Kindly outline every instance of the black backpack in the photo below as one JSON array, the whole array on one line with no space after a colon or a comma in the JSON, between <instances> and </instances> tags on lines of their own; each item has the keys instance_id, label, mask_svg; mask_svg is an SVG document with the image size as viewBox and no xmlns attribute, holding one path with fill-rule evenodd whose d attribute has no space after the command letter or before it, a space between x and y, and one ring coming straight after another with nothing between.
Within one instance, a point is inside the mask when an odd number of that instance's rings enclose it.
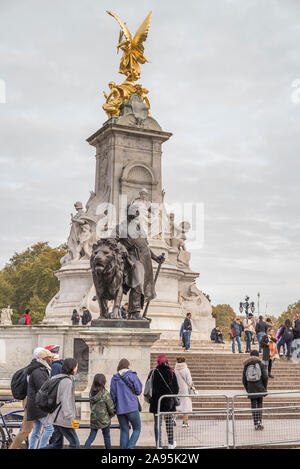
<instances>
[{"instance_id":1,"label":"black backpack","mask_svg":"<svg viewBox=\"0 0 300 469\"><path fill-rule=\"evenodd\" d=\"M49 378L42 386L37 393L35 398L35 402L36 406L44 412L48 413L52 413L61 404L57 404L56 399L57 401L57 396L58 386L61 380L67 378L72 379L67 376Z\"/></svg>"},{"instance_id":2,"label":"black backpack","mask_svg":"<svg viewBox=\"0 0 300 469\"><path fill-rule=\"evenodd\" d=\"M27 395L27 387L28 383L27 380L28 370L28 366L27 366L15 372L11 380L11 391L14 398L14 399L21 400L25 399Z\"/></svg>"},{"instance_id":3,"label":"black backpack","mask_svg":"<svg viewBox=\"0 0 300 469\"><path fill-rule=\"evenodd\" d=\"M289 329L286 327L283 334L283 339L288 342L292 340L293 340L294 336L294 335L293 331Z\"/></svg>"}]
</instances>

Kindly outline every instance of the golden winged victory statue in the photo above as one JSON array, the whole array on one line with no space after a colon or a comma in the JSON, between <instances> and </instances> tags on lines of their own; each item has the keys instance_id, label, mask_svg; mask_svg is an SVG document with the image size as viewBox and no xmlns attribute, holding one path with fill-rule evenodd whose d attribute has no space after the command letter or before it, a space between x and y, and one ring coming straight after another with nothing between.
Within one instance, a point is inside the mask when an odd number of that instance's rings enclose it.
<instances>
[{"instance_id":1,"label":"golden winged victory statue","mask_svg":"<svg viewBox=\"0 0 300 469\"><path fill-rule=\"evenodd\" d=\"M144 54L144 48L143 44L147 39L152 12L149 13L137 31L133 39L126 25L118 16L108 10L107 13L115 18L118 22L121 28L117 50L118 52L120 49L124 52L120 62L119 73L124 74L127 78L120 86L113 82L109 83L110 92L108 96L104 91L106 103L102 106L109 118L119 116L121 112L120 108L122 104L129 100L132 95L136 93L140 95L141 99L150 107L150 103L147 96L148 90L143 88L141 84L134 84L140 77L141 72L140 65L148 61Z\"/></svg>"}]
</instances>

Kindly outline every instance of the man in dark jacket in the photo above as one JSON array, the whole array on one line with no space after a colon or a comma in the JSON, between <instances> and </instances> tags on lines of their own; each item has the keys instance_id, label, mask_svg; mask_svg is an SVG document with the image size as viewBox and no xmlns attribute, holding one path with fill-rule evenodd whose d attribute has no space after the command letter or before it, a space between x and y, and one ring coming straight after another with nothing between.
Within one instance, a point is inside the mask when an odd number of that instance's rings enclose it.
<instances>
[{"instance_id":1,"label":"man in dark jacket","mask_svg":"<svg viewBox=\"0 0 300 469\"><path fill-rule=\"evenodd\" d=\"M259 352L256 350L252 350L250 353L250 358L246 360L244 364L243 375L243 384L246 390L249 395L248 397L251 401L251 408L253 409L252 413L254 422L255 430L263 430L262 420L262 416L263 398L266 394L267 389L268 379L267 373L265 367L259 358ZM258 395L254 396L256 392Z\"/></svg>"},{"instance_id":2,"label":"man in dark jacket","mask_svg":"<svg viewBox=\"0 0 300 469\"><path fill-rule=\"evenodd\" d=\"M45 347L45 349L50 351L52 355L52 357L51 372L50 377L52 377L61 373L63 362L64 360L59 358L59 352L60 346L58 345L50 345Z\"/></svg>"},{"instance_id":3,"label":"man in dark jacket","mask_svg":"<svg viewBox=\"0 0 300 469\"><path fill-rule=\"evenodd\" d=\"M82 320L82 325L87 325L92 319L91 313L90 312L86 307L82 307L82 309L83 315L81 316Z\"/></svg>"},{"instance_id":4,"label":"man in dark jacket","mask_svg":"<svg viewBox=\"0 0 300 469\"><path fill-rule=\"evenodd\" d=\"M160 354L157 359L157 367L149 373L148 379L152 375L152 397L150 403L150 407L149 411L154 414L154 426L156 443L159 435L159 423L158 418L156 415L158 411L158 403L161 396L173 394L177 395L179 391L179 387L175 373L172 367L169 366L168 357L164 354ZM165 419L166 429L168 437L168 441L169 449L174 449L176 445L174 441L173 420L173 412L176 413L176 407L174 398L170 397L167 397L161 400L160 408L160 412L169 412L164 417Z\"/></svg>"},{"instance_id":5,"label":"man in dark jacket","mask_svg":"<svg viewBox=\"0 0 300 469\"><path fill-rule=\"evenodd\" d=\"M187 313L187 315L184 321L183 332L183 338L185 346L185 351L189 351L190 347L190 339L192 331L191 313Z\"/></svg>"},{"instance_id":6,"label":"man in dark jacket","mask_svg":"<svg viewBox=\"0 0 300 469\"><path fill-rule=\"evenodd\" d=\"M242 353L241 344L241 338L242 332L244 329L244 328L239 318L235 318L231 324L231 330L233 330L235 335L235 337L231 337L232 343L232 353L235 353L235 340L236 340L238 345L238 349L239 353Z\"/></svg>"},{"instance_id":7,"label":"man in dark jacket","mask_svg":"<svg viewBox=\"0 0 300 469\"><path fill-rule=\"evenodd\" d=\"M259 352L263 351L262 350L260 346L261 341L263 336L266 335L268 326L267 325L265 321L263 320L263 316L259 316L259 319L256 325L256 330L255 328L257 338L259 345Z\"/></svg>"},{"instance_id":8,"label":"man in dark jacket","mask_svg":"<svg viewBox=\"0 0 300 469\"><path fill-rule=\"evenodd\" d=\"M299 316L297 315L295 315L294 320L294 330L293 328L294 335L294 339L300 339L300 323Z\"/></svg>"},{"instance_id":9,"label":"man in dark jacket","mask_svg":"<svg viewBox=\"0 0 300 469\"><path fill-rule=\"evenodd\" d=\"M28 374L29 378L28 382L27 403L27 417L28 421L34 421L33 431L32 432L29 443L29 449L36 449L41 433L42 427L44 427L44 431L39 444L39 448L45 447L53 431L53 426L47 423L46 417L48 415L37 407L35 402L36 394L42 386L50 377L52 360L52 355L50 351L43 348L37 355L37 360L32 361L28 368Z\"/></svg>"}]
</instances>

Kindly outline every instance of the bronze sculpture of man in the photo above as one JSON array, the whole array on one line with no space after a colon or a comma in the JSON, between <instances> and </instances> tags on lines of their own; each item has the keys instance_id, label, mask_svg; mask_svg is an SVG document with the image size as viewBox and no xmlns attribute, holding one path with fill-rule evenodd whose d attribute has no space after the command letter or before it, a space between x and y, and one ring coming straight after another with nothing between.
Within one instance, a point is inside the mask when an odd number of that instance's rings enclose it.
<instances>
[{"instance_id":1,"label":"bronze sculpture of man","mask_svg":"<svg viewBox=\"0 0 300 469\"><path fill-rule=\"evenodd\" d=\"M161 265L165 260L164 255L157 256L150 248L148 243L146 234L143 229L139 221L139 211L137 206L131 205L128 210L127 219L116 226L114 235L117 239L126 249L128 253L128 257L131 265L125 266L124 279L124 293L127 293L130 289L129 298L128 319L142 319L141 311L145 303L152 300L156 297L154 280L153 276L152 259Z\"/></svg>"}]
</instances>

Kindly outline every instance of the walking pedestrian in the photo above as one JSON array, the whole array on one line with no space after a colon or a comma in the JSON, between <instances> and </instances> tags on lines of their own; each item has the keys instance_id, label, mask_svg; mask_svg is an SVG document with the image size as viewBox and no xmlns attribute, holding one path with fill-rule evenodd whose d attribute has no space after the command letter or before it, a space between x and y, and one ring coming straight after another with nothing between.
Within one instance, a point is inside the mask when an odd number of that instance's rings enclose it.
<instances>
[{"instance_id":1,"label":"walking pedestrian","mask_svg":"<svg viewBox=\"0 0 300 469\"><path fill-rule=\"evenodd\" d=\"M262 337L267 333L267 325L265 321L263 319L263 315L262 317L260 314L259 319L256 325L256 333L259 346L259 352L263 351L262 350L260 345Z\"/></svg>"},{"instance_id":2,"label":"walking pedestrian","mask_svg":"<svg viewBox=\"0 0 300 469\"><path fill-rule=\"evenodd\" d=\"M129 361L123 357L119 363L117 369L117 373L112 376L110 387L110 393L115 406L117 416L120 426L120 449L134 449L139 437L141 430L141 425L140 412L141 408L137 397L142 393L142 384L136 373L131 370ZM129 438L129 424L131 424L133 431Z\"/></svg>"},{"instance_id":3,"label":"walking pedestrian","mask_svg":"<svg viewBox=\"0 0 300 469\"><path fill-rule=\"evenodd\" d=\"M286 355L286 345L281 333L284 327L284 324L281 324L276 333L277 346L279 357L282 358ZM280 354L281 346L283 349L283 354Z\"/></svg>"},{"instance_id":4,"label":"walking pedestrian","mask_svg":"<svg viewBox=\"0 0 300 469\"><path fill-rule=\"evenodd\" d=\"M165 354L161 354L157 357L156 368L150 372L148 378L152 375L152 397L150 403L150 407L149 411L154 414L154 431L156 444L158 440L159 431L161 424L161 419L156 415L158 411L158 402L161 396L173 394L175 396L179 393L179 388L175 372L168 362L168 358ZM169 413L164 416L168 440L168 449L174 449L176 446L176 441L174 441L174 415L176 412L176 401L172 396L161 399L160 412L165 412Z\"/></svg>"},{"instance_id":5,"label":"walking pedestrian","mask_svg":"<svg viewBox=\"0 0 300 469\"><path fill-rule=\"evenodd\" d=\"M60 346L58 345L49 345L44 348L52 353L52 359L51 372L50 377L52 377L56 375L61 373L62 365L64 360L62 359L60 359L59 352Z\"/></svg>"},{"instance_id":6,"label":"walking pedestrian","mask_svg":"<svg viewBox=\"0 0 300 469\"><path fill-rule=\"evenodd\" d=\"M105 388L106 380L105 376L102 374L95 374L90 391L90 407L91 411L90 416L90 434L84 445L84 449L89 449L96 437L99 429L101 429L105 445L105 449L111 449L110 429L111 419L115 414L115 409L114 404L109 393Z\"/></svg>"},{"instance_id":7,"label":"walking pedestrian","mask_svg":"<svg viewBox=\"0 0 300 469\"><path fill-rule=\"evenodd\" d=\"M64 437L69 441L69 449L78 449L80 445L76 430L78 427L78 421L76 420L75 391L74 376L76 375L78 368L78 363L76 359L72 358L66 358L63 363L61 374L53 376L51 380L59 379L60 380L58 385L57 392L56 402L58 405L52 413L48 414L47 421L54 426L56 437L55 441L45 447L45 449L62 449Z\"/></svg>"},{"instance_id":8,"label":"walking pedestrian","mask_svg":"<svg viewBox=\"0 0 300 469\"><path fill-rule=\"evenodd\" d=\"M251 401L252 414L254 423L255 430L263 430L262 420L263 398L266 394L268 381L268 378L265 367L259 358L259 352L256 350L252 350L250 353L250 357L246 360L244 364L243 375L243 384L248 394L248 397Z\"/></svg>"},{"instance_id":9,"label":"walking pedestrian","mask_svg":"<svg viewBox=\"0 0 300 469\"><path fill-rule=\"evenodd\" d=\"M294 334L292 324L291 322L288 318L285 322L283 327L280 332L278 336L279 341L282 337L285 344L287 348L287 359L290 360L291 354L291 345L294 338Z\"/></svg>"},{"instance_id":10,"label":"walking pedestrian","mask_svg":"<svg viewBox=\"0 0 300 469\"><path fill-rule=\"evenodd\" d=\"M177 380L179 389L178 394L183 395L191 395L192 393L193 383L191 374L184 357L178 357L175 366L175 373ZM189 426L188 420L189 418L189 413L192 413L192 401L191 397L180 397L180 405L176 407L176 411L183 414L183 420L182 427L185 428Z\"/></svg>"},{"instance_id":11,"label":"walking pedestrian","mask_svg":"<svg viewBox=\"0 0 300 469\"><path fill-rule=\"evenodd\" d=\"M27 416L27 396L28 388L26 391L26 395L22 401L22 406L24 410L22 425L18 433L13 440L13 441L10 446L9 449L21 449L22 444L28 437L32 431L33 427L33 421L28 421ZM37 354L44 348L40 347L35 348L33 354L33 359L30 364L31 364L37 360ZM26 381L28 382L29 377L28 376L26 372Z\"/></svg>"},{"instance_id":12,"label":"walking pedestrian","mask_svg":"<svg viewBox=\"0 0 300 469\"><path fill-rule=\"evenodd\" d=\"M274 332L271 328L266 335L262 337L261 343L262 351L263 351L262 356L262 363L265 365L267 373L269 378L273 378L275 377L271 374L272 368L274 364L275 359L278 354L278 352L276 344L276 339L274 333Z\"/></svg>"},{"instance_id":13,"label":"walking pedestrian","mask_svg":"<svg viewBox=\"0 0 300 469\"><path fill-rule=\"evenodd\" d=\"M236 317L231 324L231 331L232 349L232 353L235 353L235 341L237 341L238 347L238 352L241 353L242 353L241 344L241 335L243 330L243 326L241 323L240 319Z\"/></svg>"},{"instance_id":14,"label":"walking pedestrian","mask_svg":"<svg viewBox=\"0 0 300 469\"><path fill-rule=\"evenodd\" d=\"M183 332L183 337L185 349L185 351L189 351L190 349L190 343L192 330L192 326L191 317L192 317L191 313L187 313L186 317L184 321Z\"/></svg>"},{"instance_id":15,"label":"walking pedestrian","mask_svg":"<svg viewBox=\"0 0 300 469\"><path fill-rule=\"evenodd\" d=\"M252 313L249 313L247 317L243 320L243 325L245 334L246 346L246 353L250 353L251 349L251 344L253 335L255 332L255 321Z\"/></svg>"},{"instance_id":16,"label":"walking pedestrian","mask_svg":"<svg viewBox=\"0 0 300 469\"><path fill-rule=\"evenodd\" d=\"M28 368L28 374L29 378L28 382L27 401L27 417L28 421L33 421L33 428L29 442L29 449L36 449L37 447L40 449L46 446L53 432L53 426L47 422L47 413L43 412L35 403L36 394L45 382L49 379L51 371L52 357L51 352L43 348L37 355L37 360L33 361ZM41 435L42 429L44 430L42 436Z\"/></svg>"},{"instance_id":17,"label":"walking pedestrian","mask_svg":"<svg viewBox=\"0 0 300 469\"><path fill-rule=\"evenodd\" d=\"M71 316L72 325L75 326L79 325L80 320L80 316L77 310L78 309L73 309L72 318Z\"/></svg>"}]
</instances>

